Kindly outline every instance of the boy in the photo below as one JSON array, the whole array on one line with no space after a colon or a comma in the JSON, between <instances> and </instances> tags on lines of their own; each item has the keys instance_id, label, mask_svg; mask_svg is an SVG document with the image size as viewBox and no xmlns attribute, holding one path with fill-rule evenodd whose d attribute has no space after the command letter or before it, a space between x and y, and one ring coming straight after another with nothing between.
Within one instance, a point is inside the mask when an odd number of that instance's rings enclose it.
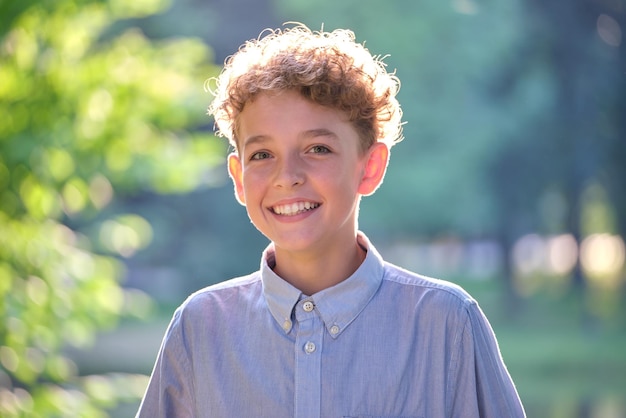
<instances>
[{"instance_id":1,"label":"boy","mask_svg":"<svg viewBox=\"0 0 626 418\"><path fill-rule=\"evenodd\" d=\"M209 109L221 133L229 139L235 150L228 158L228 167L238 201L245 206L252 223L272 242L263 253L259 272L204 288L190 297L176 312L164 338L138 417L404 417L440 418L459 417L524 417L523 408L501 357L491 327L473 299L454 284L423 277L385 262L363 233L357 230L357 215L361 196L372 194L383 181L390 147L401 138L401 111L396 97L399 81L347 31L313 32L302 25L272 32L257 40L248 42L229 60L217 81L216 97Z\"/></svg>"}]
</instances>

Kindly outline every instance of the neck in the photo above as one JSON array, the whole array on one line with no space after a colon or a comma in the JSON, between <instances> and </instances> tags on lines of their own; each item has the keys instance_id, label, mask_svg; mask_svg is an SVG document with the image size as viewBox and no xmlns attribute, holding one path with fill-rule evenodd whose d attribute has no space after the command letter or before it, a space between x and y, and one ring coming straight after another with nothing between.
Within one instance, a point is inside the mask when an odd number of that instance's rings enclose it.
<instances>
[{"instance_id":1,"label":"neck","mask_svg":"<svg viewBox=\"0 0 626 418\"><path fill-rule=\"evenodd\" d=\"M356 237L346 245L335 245L331 248L327 248L314 252L310 251L297 253L286 251L280 248L275 248L276 263L274 270L279 276L307 295L312 295L320 291L333 286L346 279L356 271L366 257L366 251L358 244Z\"/></svg>"}]
</instances>

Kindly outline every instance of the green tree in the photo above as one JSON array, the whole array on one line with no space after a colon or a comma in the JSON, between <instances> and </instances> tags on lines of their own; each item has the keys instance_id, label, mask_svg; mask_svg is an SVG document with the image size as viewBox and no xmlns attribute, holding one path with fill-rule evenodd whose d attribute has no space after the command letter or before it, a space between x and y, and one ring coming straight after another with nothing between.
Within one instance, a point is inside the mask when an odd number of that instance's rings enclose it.
<instances>
[{"instance_id":1,"label":"green tree","mask_svg":"<svg viewBox=\"0 0 626 418\"><path fill-rule=\"evenodd\" d=\"M162 0L123 1L60 0L35 2L0 1L0 417L35 416L102 416L121 399L135 399L141 395L146 380L133 375L82 376L64 352L67 345L82 347L92 342L96 330L114 326L122 315L145 315L146 295L120 287L124 274L124 259L149 244L152 228L143 218L129 213L101 221L99 216L116 193L129 194L142 188L162 193L185 192L211 183L212 169L219 162L223 144L213 139L204 110L209 99L203 90L203 81L218 70L211 62L211 51L199 40L181 38L151 42L137 29L115 30L117 21L135 19L163 10L168 5Z\"/></svg>"}]
</instances>

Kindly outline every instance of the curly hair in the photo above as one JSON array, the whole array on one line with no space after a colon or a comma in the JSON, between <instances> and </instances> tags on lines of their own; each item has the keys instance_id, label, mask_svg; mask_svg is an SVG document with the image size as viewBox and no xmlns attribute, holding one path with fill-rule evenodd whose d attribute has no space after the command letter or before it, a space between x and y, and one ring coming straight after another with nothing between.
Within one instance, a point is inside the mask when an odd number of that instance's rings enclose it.
<instances>
[{"instance_id":1,"label":"curly hair","mask_svg":"<svg viewBox=\"0 0 626 418\"><path fill-rule=\"evenodd\" d=\"M207 81L207 88L215 97L208 109L209 114L214 116L218 134L226 137L237 150L238 117L247 103L264 91L293 90L317 104L344 112L359 134L363 151L377 141L385 142L389 147L402 140L402 112L396 96L401 84L395 74L387 72L383 57L372 55L363 44L356 43L354 33L349 30L338 29L331 32L313 31L300 23L291 28L264 31L258 39L246 42L236 53L228 58L220 75Z\"/></svg>"}]
</instances>

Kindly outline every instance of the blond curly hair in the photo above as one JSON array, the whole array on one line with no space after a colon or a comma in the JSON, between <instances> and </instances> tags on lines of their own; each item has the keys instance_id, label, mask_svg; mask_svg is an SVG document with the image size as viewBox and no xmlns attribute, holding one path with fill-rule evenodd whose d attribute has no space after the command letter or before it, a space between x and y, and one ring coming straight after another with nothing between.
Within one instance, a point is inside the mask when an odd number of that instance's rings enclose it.
<instances>
[{"instance_id":1,"label":"blond curly hair","mask_svg":"<svg viewBox=\"0 0 626 418\"><path fill-rule=\"evenodd\" d=\"M246 42L236 53L228 58L220 75L207 81L207 88L215 97L208 109L209 114L214 116L218 134L226 137L237 150L238 136L238 118L247 103L260 93L266 91L295 90L307 99L317 104L344 112L359 134L363 151L377 141L385 142L389 147L402 140L402 112L396 96L401 84L395 74L387 72L383 57L372 55L363 44L356 43L354 33L349 30L338 29L331 32L313 31L300 23L285 29L265 30L258 39Z\"/></svg>"}]
</instances>

